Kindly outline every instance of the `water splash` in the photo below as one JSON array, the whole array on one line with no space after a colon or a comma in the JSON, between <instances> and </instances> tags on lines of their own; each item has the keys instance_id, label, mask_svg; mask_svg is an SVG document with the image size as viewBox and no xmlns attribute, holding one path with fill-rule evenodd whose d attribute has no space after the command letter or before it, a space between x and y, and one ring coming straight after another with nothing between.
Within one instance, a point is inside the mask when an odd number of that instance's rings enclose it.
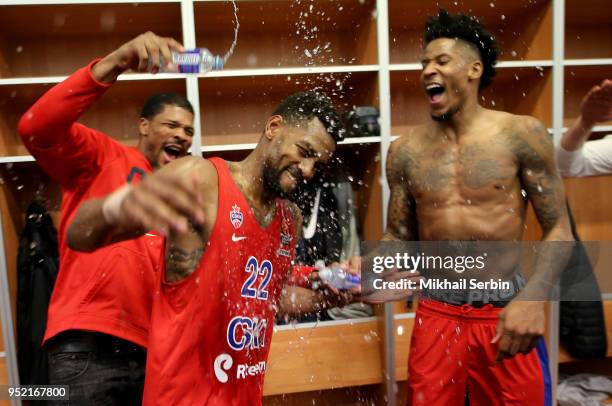
<instances>
[{"instance_id":1,"label":"water splash","mask_svg":"<svg viewBox=\"0 0 612 406\"><path fill-rule=\"evenodd\" d=\"M229 49L223 57L223 63L225 64L227 61L233 54L237 44L238 33L240 25L238 17L238 8L236 3L235 0L231 0L233 5L234 17L234 38L232 43Z\"/></svg>"}]
</instances>

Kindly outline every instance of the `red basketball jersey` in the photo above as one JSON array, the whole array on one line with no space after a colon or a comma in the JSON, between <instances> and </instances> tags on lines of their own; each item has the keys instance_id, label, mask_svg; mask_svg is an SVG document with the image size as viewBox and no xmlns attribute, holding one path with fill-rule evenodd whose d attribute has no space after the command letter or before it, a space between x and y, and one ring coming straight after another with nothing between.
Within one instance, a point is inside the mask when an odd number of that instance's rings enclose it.
<instances>
[{"instance_id":1,"label":"red basketball jersey","mask_svg":"<svg viewBox=\"0 0 612 406\"><path fill-rule=\"evenodd\" d=\"M161 281L159 291L155 294L148 353L144 401L144 405L261 405L264 377L279 297L283 286L291 267L294 226L292 216L284 201L277 200L274 220L265 228L259 225L243 195L232 179L226 161L213 157L212 161L218 174L218 208L214 227L199 266L193 274L178 284L167 284Z\"/></svg>"}]
</instances>

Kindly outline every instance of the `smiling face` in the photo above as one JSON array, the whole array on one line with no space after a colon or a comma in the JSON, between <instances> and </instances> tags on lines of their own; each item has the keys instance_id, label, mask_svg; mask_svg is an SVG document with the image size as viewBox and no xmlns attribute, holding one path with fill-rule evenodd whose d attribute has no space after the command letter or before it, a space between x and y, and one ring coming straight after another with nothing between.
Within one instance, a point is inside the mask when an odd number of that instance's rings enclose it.
<instances>
[{"instance_id":1,"label":"smiling face","mask_svg":"<svg viewBox=\"0 0 612 406\"><path fill-rule=\"evenodd\" d=\"M482 70L482 65L477 50L467 43L461 40L446 38L440 38L430 42L425 49L422 61L423 69L421 73L421 84L428 97L431 117L437 121L447 121L462 108L468 98L478 94L478 85Z\"/></svg>"},{"instance_id":2,"label":"smiling face","mask_svg":"<svg viewBox=\"0 0 612 406\"><path fill-rule=\"evenodd\" d=\"M141 118L139 125L140 139L139 148L147 158L154 168L162 166L187 154L192 142L193 134L193 114L186 109L173 105L165 105L163 110L158 114L149 119Z\"/></svg>"},{"instance_id":3,"label":"smiling face","mask_svg":"<svg viewBox=\"0 0 612 406\"><path fill-rule=\"evenodd\" d=\"M316 117L308 121L302 121L298 123L287 123L279 116L273 116L269 121L267 131L271 133L271 140L272 144L264 161L264 186L279 197L295 200L300 184L310 180L320 168L328 163L335 149L335 143L333 139L328 133L320 120Z\"/></svg>"}]
</instances>

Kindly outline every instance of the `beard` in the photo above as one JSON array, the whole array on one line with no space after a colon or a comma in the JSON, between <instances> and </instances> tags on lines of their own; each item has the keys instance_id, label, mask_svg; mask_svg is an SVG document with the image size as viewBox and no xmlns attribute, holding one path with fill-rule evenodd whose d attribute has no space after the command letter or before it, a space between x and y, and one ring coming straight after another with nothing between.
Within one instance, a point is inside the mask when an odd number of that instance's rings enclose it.
<instances>
[{"instance_id":1,"label":"beard","mask_svg":"<svg viewBox=\"0 0 612 406\"><path fill-rule=\"evenodd\" d=\"M275 195L283 199L286 199L292 202L297 202L300 195L300 185L304 182L301 182L301 177L295 174L291 174L295 177L297 185L292 191L285 191L280 184L280 179L284 169L278 169L268 162L264 163L263 175L264 187Z\"/></svg>"},{"instance_id":2,"label":"beard","mask_svg":"<svg viewBox=\"0 0 612 406\"><path fill-rule=\"evenodd\" d=\"M454 108L450 108L447 112L440 115L435 115L431 114L431 118L435 121L440 122L446 122L450 120L459 110L459 109L460 108L456 107Z\"/></svg>"}]
</instances>

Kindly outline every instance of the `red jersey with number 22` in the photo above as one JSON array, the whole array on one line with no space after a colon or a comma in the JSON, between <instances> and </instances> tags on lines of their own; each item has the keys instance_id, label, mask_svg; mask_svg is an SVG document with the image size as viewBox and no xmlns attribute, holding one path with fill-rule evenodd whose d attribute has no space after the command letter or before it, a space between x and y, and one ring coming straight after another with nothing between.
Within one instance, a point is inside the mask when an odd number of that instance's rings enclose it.
<instances>
[{"instance_id":1,"label":"red jersey with number 22","mask_svg":"<svg viewBox=\"0 0 612 406\"><path fill-rule=\"evenodd\" d=\"M284 201L277 199L275 215L271 223L265 228L259 225L243 195L232 179L226 161L212 157L218 176L218 207L214 227L200 263L194 273L177 284L166 284L162 278L160 289L155 295L151 324L144 399L144 405L261 405L264 377L279 297L291 265L294 227L291 213Z\"/></svg>"}]
</instances>

